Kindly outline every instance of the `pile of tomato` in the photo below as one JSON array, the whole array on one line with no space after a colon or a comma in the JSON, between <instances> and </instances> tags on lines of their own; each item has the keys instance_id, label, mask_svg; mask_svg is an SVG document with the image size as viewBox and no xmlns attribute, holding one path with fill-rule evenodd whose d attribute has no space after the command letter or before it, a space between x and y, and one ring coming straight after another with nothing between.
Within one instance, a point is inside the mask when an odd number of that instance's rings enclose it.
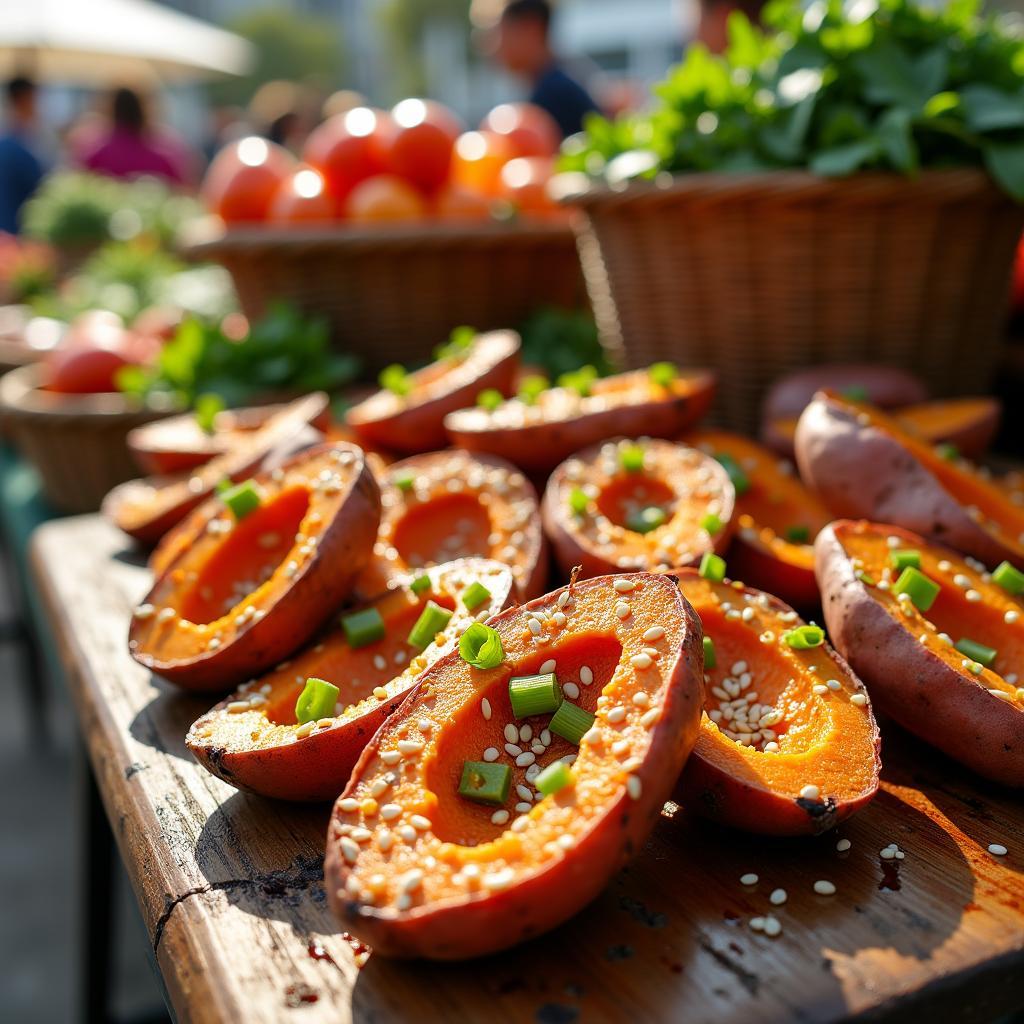
<instances>
[{"instance_id":1,"label":"pile of tomato","mask_svg":"<svg viewBox=\"0 0 1024 1024\"><path fill-rule=\"evenodd\" d=\"M279 225L307 225L341 221L357 224L435 220L478 221L502 214L549 218L561 215L546 191L560 140L558 126L544 110L524 102L496 106L474 131L465 131L456 114L435 101L411 98L401 101L389 112L362 106L328 119L310 134L299 161L283 148L257 136L244 138L224 148L213 160L202 189L208 207L228 224L263 222Z\"/></svg>"}]
</instances>

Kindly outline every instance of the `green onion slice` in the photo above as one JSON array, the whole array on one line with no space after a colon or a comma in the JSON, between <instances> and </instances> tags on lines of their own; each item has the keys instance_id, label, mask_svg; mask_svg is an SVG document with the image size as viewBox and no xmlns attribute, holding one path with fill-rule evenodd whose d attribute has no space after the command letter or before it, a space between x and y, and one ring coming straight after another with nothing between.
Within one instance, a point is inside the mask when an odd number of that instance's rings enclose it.
<instances>
[{"instance_id":1,"label":"green onion slice","mask_svg":"<svg viewBox=\"0 0 1024 1024\"><path fill-rule=\"evenodd\" d=\"M558 386L576 391L582 397L588 397L591 393L591 386L598 376L595 366L587 364L574 371L570 371L560 375L557 380Z\"/></svg>"},{"instance_id":2,"label":"green onion slice","mask_svg":"<svg viewBox=\"0 0 1024 1024\"><path fill-rule=\"evenodd\" d=\"M214 433L216 417L226 406L222 396L214 392L206 392L197 396L194 405L194 414L198 425L203 432L209 434Z\"/></svg>"},{"instance_id":3,"label":"green onion slice","mask_svg":"<svg viewBox=\"0 0 1024 1024\"><path fill-rule=\"evenodd\" d=\"M481 623L473 623L462 635L459 642L459 651L462 659L474 667L483 670L497 668L504 660L504 652L498 631Z\"/></svg>"},{"instance_id":4,"label":"green onion slice","mask_svg":"<svg viewBox=\"0 0 1024 1024\"><path fill-rule=\"evenodd\" d=\"M520 401L527 405L534 405L538 397L551 386L549 381L544 375L529 375L521 380L517 396Z\"/></svg>"},{"instance_id":5,"label":"green onion slice","mask_svg":"<svg viewBox=\"0 0 1024 1024\"><path fill-rule=\"evenodd\" d=\"M540 714L555 712L562 701L561 689L554 673L546 673L528 676L512 677L509 682L509 695L514 717L518 719Z\"/></svg>"},{"instance_id":6,"label":"green onion slice","mask_svg":"<svg viewBox=\"0 0 1024 1024\"><path fill-rule=\"evenodd\" d=\"M492 805L501 805L506 802L511 786L512 773L509 765L477 761L465 761L463 767L457 794L469 800Z\"/></svg>"},{"instance_id":7,"label":"green onion slice","mask_svg":"<svg viewBox=\"0 0 1024 1024\"><path fill-rule=\"evenodd\" d=\"M709 551L704 554L700 563L699 570L700 576L713 582L721 582L725 579L726 571L726 562L721 556Z\"/></svg>"},{"instance_id":8,"label":"green onion slice","mask_svg":"<svg viewBox=\"0 0 1024 1024\"><path fill-rule=\"evenodd\" d=\"M378 380L381 387L400 397L408 396L412 388L411 378L403 366L399 364L391 364L383 369L379 375Z\"/></svg>"},{"instance_id":9,"label":"green onion slice","mask_svg":"<svg viewBox=\"0 0 1024 1024\"><path fill-rule=\"evenodd\" d=\"M261 499L254 482L250 479L222 491L220 495L221 499L230 510L238 522L261 506Z\"/></svg>"},{"instance_id":10,"label":"green onion slice","mask_svg":"<svg viewBox=\"0 0 1024 1024\"><path fill-rule=\"evenodd\" d=\"M490 412L492 412L504 403L504 397L500 391L490 388L480 392L477 396L476 405Z\"/></svg>"},{"instance_id":11,"label":"green onion slice","mask_svg":"<svg viewBox=\"0 0 1024 1024\"><path fill-rule=\"evenodd\" d=\"M799 626L785 632L782 636L782 640L791 648L795 650L808 650L821 646L824 642L825 634L822 628L812 623Z\"/></svg>"},{"instance_id":12,"label":"green onion slice","mask_svg":"<svg viewBox=\"0 0 1024 1024\"><path fill-rule=\"evenodd\" d=\"M298 724L314 721L327 717L333 716L337 700L340 692L338 687L327 681L316 677L312 677L307 679L303 690L297 700L295 707L295 713Z\"/></svg>"},{"instance_id":13,"label":"green onion slice","mask_svg":"<svg viewBox=\"0 0 1024 1024\"><path fill-rule=\"evenodd\" d=\"M955 649L966 657L987 667L991 667L997 656L997 650L981 643L968 638L962 638L954 644Z\"/></svg>"},{"instance_id":14,"label":"green onion slice","mask_svg":"<svg viewBox=\"0 0 1024 1024\"><path fill-rule=\"evenodd\" d=\"M678 375L677 367L673 363L666 361L653 363L648 370L651 381L655 384L663 388L668 388L674 381Z\"/></svg>"},{"instance_id":15,"label":"green onion slice","mask_svg":"<svg viewBox=\"0 0 1024 1024\"><path fill-rule=\"evenodd\" d=\"M946 461L953 462L958 460L960 456L960 452L957 446L951 443L944 443L936 446L935 450L937 455L942 459Z\"/></svg>"},{"instance_id":16,"label":"green onion slice","mask_svg":"<svg viewBox=\"0 0 1024 1024\"><path fill-rule=\"evenodd\" d=\"M550 721L548 727L550 731L578 746L582 738L592 727L596 717L582 708L564 699Z\"/></svg>"},{"instance_id":17,"label":"green onion slice","mask_svg":"<svg viewBox=\"0 0 1024 1024\"><path fill-rule=\"evenodd\" d=\"M751 485L749 478L744 470L733 456L724 452L713 455L726 471L734 487L737 498L748 491Z\"/></svg>"},{"instance_id":18,"label":"green onion slice","mask_svg":"<svg viewBox=\"0 0 1024 1024\"><path fill-rule=\"evenodd\" d=\"M572 512L577 515L581 515L585 514L589 506L589 498L582 488L578 487L573 487L569 495L569 505Z\"/></svg>"},{"instance_id":19,"label":"green onion slice","mask_svg":"<svg viewBox=\"0 0 1024 1024\"><path fill-rule=\"evenodd\" d=\"M559 759L550 764L537 775L534 781L534 787L546 797L554 794L571 784L573 780L573 772L567 764Z\"/></svg>"},{"instance_id":20,"label":"green onion slice","mask_svg":"<svg viewBox=\"0 0 1024 1024\"><path fill-rule=\"evenodd\" d=\"M629 516L626 524L628 528L634 532L645 534L663 525L667 521L668 516L665 510L658 506L648 506Z\"/></svg>"},{"instance_id":21,"label":"green onion slice","mask_svg":"<svg viewBox=\"0 0 1024 1024\"><path fill-rule=\"evenodd\" d=\"M704 664L704 669L714 669L717 665L717 657L714 643L711 637L704 635L703 640Z\"/></svg>"},{"instance_id":22,"label":"green onion slice","mask_svg":"<svg viewBox=\"0 0 1024 1024\"><path fill-rule=\"evenodd\" d=\"M474 581L465 591L463 595L462 601L467 610L472 611L491 598L491 592L482 584L478 581Z\"/></svg>"},{"instance_id":23,"label":"green onion slice","mask_svg":"<svg viewBox=\"0 0 1024 1024\"><path fill-rule=\"evenodd\" d=\"M810 528L805 525L795 525L787 528L785 532L785 538L789 543L796 544L807 544L810 538Z\"/></svg>"},{"instance_id":24,"label":"green onion slice","mask_svg":"<svg viewBox=\"0 0 1024 1024\"><path fill-rule=\"evenodd\" d=\"M700 524L701 528L710 534L718 532L722 527L722 522L719 516L710 512L701 518Z\"/></svg>"},{"instance_id":25,"label":"green onion slice","mask_svg":"<svg viewBox=\"0 0 1024 1024\"><path fill-rule=\"evenodd\" d=\"M926 612L931 608L940 590L940 585L913 566L907 566L892 586L892 592L897 594L906 593L919 611Z\"/></svg>"},{"instance_id":26,"label":"green onion slice","mask_svg":"<svg viewBox=\"0 0 1024 1024\"><path fill-rule=\"evenodd\" d=\"M408 492L413 489L415 481L415 474L410 471L404 471L392 477L391 481L401 492Z\"/></svg>"},{"instance_id":27,"label":"green onion slice","mask_svg":"<svg viewBox=\"0 0 1024 1024\"><path fill-rule=\"evenodd\" d=\"M420 650L425 649L448 624L452 617L453 613L432 601L428 601L407 637L408 644Z\"/></svg>"},{"instance_id":28,"label":"green onion slice","mask_svg":"<svg viewBox=\"0 0 1024 1024\"><path fill-rule=\"evenodd\" d=\"M920 569L921 563L921 554L919 550L913 549L897 549L890 552L890 564L892 568L900 572L909 567Z\"/></svg>"},{"instance_id":29,"label":"green onion slice","mask_svg":"<svg viewBox=\"0 0 1024 1024\"><path fill-rule=\"evenodd\" d=\"M869 402L869 395L866 386L855 384L849 386L842 390L841 396L850 400L860 402Z\"/></svg>"},{"instance_id":30,"label":"green onion slice","mask_svg":"<svg viewBox=\"0 0 1024 1024\"><path fill-rule=\"evenodd\" d=\"M428 574L424 573L410 582L410 589L414 595L418 596L430 590L432 586L430 578Z\"/></svg>"},{"instance_id":31,"label":"green onion slice","mask_svg":"<svg viewBox=\"0 0 1024 1024\"><path fill-rule=\"evenodd\" d=\"M644 450L642 446L638 445L625 445L620 449L619 458L621 468L627 472L633 473L638 472L642 472L644 468Z\"/></svg>"},{"instance_id":32,"label":"green onion slice","mask_svg":"<svg viewBox=\"0 0 1024 1024\"><path fill-rule=\"evenodd\" d=\"M366 646L383 638L386 631L383 619L378 609L374 607L370 607L341 617L341 624L350 647L356 649Z\"/></svg>"},{"instance_id":33,"label":"green onion slice","mask_svg":"<svg viewBox=\"0 0 1024 1024\"><path fill-rule=\"evenodd\" d=\"M992 580L1004 590L1014 596L1024 593L1024 574L1007 561L1003 561L992 573Z\"/></svg>"}]
</instances>

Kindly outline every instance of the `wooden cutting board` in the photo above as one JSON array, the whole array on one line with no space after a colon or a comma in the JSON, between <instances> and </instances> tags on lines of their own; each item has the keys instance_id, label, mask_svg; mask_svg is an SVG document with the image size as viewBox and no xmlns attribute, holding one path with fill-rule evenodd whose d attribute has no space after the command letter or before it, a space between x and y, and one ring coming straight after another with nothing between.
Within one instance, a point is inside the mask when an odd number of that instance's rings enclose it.
<instances>
[{"instance_id":1,"label":"wooden cutting board","mask_svg":"<svg viewBox=\"0 0 1024 1024\"><path fill-rule=\"evenodd\" d=\"M180 694L129 659L126 638L130 610L148 590L148 574L121 535L96 516L46 523L34 536L33 561L106 809L135 890L173 1009L180 1021L368 1021L525 1022L684 1021L691 1024L847 1021L984 1021L1024 1004L1024 797L983 782L891 727L883 730L884 785L873 805L834 833L805 841L770 841L709 826L669 804L650 842L595 903L557 931L511 951L467 964L388 963L338 931L326 904L321 867L328 808L291 806L238 793L197 766L183 746L187 725L214 701ZM750 930L749 919L773 912L784 927L776 939ZM903 861L884 861L878 853L893 841L906 852ZM836 883L835 896L817 896L811 887L820 878ZM767 897L775 887L787 890L787 903L772 908ZM1005 858L987 853L990 842L1009 847ZM746 871L760 875L756 887L739 884ZM840 836L853 842L846 854L835 850Z\"/></svg>"}]
</instances>

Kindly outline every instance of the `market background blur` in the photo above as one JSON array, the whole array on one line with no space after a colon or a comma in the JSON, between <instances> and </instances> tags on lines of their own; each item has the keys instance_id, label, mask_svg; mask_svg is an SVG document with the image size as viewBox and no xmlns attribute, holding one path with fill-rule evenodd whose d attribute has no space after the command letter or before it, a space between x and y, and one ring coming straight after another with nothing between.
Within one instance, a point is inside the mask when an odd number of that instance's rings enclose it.
<instances>
[{"instance_id":1,"label":"market background blur","mask_svg":"<svg viewBox=\"0 0 1024 1024\"><path fill-rule=\"evenodd\" d=\"M365 102L384 108L409 95L441 100L472 126L499 101L555 96L564 130L588 97L607 114L634 108L695 37L720 45L730 0L705 0L703 15L698 0L563 0L556 4L549 43L565 79L543 86L536 38L501 39L501 0L299 0L271 5L245 0L176 0L165 5L233 32L251 44L251 62L244 74L217 77L166 75L153 66L124 75L117 61L84 74L50 75L31 51L3 59L0 71L5 82L22 77L4 93L4 120L0 135L0 228L16 229L15 206L49 170L82 167L119 178L149 173L188 193L195 189L208 162L222 145L254 132L299 152L310 131L325 118ZM45 734L26 720L15 679L28 671L9 644L0 647L0 770L8 782L0 789L0 817L5 823L0 850L0 1019L7 1021L66 1021L74 1017L75 862L71 763L74 749L71 713L59 698L49 710ZM121 1020L166 1020L158 982L148 960L147 941L123 878L116 926L120 949L115 997ZM8 0L0 12L0 28L13 9L32 0ZM753 14L759 5L748 0L738 5ZM1009 0L1004 4L1024 11L1024 0Z\"/></svg>"}]
</instances>

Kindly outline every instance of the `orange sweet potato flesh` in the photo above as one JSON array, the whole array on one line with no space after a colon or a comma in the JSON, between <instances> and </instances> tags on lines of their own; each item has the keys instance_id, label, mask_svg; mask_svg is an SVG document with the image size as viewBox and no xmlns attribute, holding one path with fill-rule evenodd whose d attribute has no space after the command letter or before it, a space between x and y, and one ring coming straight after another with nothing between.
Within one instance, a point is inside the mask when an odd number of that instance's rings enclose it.
<instances>
[{"instance_id":1,"label":"orange sweet potato flesh","mask_svg":"<svg viewBox=\"0 0 1024 1024\"><path fill-rule=\"evenodd\" d=\"M558 564L567 575L578 564L584 577L625 570L659 570L699 563L705 552L726 550L734 528L735 490L726 472L719 463L699 450L669 441L615 439L587 449L569 458L550 475L542 503L542 518ZM629 527L630 517L646 507L660 508L667 517L663 524L645 533ZM629 471L621 465L625 452L640 447L644 460L643 470ZM578 489L590 494L591 502L583 513L574 512L570 496ZM700 523L709 512L718 516L721 526L712 535Z\"/></svg>"},{"instance_id":2,"label":"orange sweet potato flesh","mask_svg":"<svg viewBox=\"0 0 1024 1024\"><path fill-rule=\"evenodd\" d=\"M895 412L894 417L904 430L928 444L950 443L964 455L971 458L981 456L989 447L998 429L1001 416L1001 406L998 400L990 397L967 397L926 402L906 407Z\"/></svg>"},{"instance_id":3,"label":"orange sweet potato flesh","mask_svg":"<svg viewBox=\"0 0 1024 1024\"><path fill-rule=\"evenodd\" d=\"M504 663L490 671L473 668L453 652L423 674L404 704L366 747L329 825L325 875L328 898L344 927L371 945L377 955L451 960L485 954L533 937L563 921L597 895L616 869L642 846L696 737L700 718L702 653L699 622L669 576L637 574L624 577L635 589L621 594L607 577L577 583L559 608L561 590L491 619L506 653ZM514 721L508 695L509 677L535 672L552 658L559 683L570 685L575 702L599 716L578 749L544 730L550 715ZM496 808L466 800L456 793L464 760L478 760L493 746L502 764L514 764L504 747L506 725L530 725L534 739L522 739L535 763L514 769L506 823L491 821ZM532 785L537 767L574 753L573 782L553 795L535 800ZM538 637L526 626L528 614L548 615ZM517 811L518 785L531 792L530 810ZM378 812L367 815L363 804L371 792L377 792ZM647 646L656 656L633 663ZM615 613L620 602L630 606L625 619Z\"/></svg>"},{"instance_id":4,"label":"orange sweet potato flesh","mask_svg":"<svg viewBox=\"0 0 1024 1024\"><path fill-rule=\"evenodd\" d=\"M701 619L705 635L713 640L716 658L715 668L705 668L705 711L698 740L682 774L680 789L683 804L727 825L762 834L786 836L809 835L828 830L867 804L877 792L880 767L880 735L863 686L843 659L826 644L809 650L794 650L782 639L787 630L804 623L789 606L764 592L727 582L715 583L688 569L676 572L682 592ZM819 787L817 797L801 795L807 785ZM814 693L813 686L826 686L825 693Z\"/></svg>"},{"instance_id":5,"label":"orange sweet potato flesh","mask_svg":"<svg viewBox=\"0 0 1024 1024\"><path fill-rule=\"evenodd\" d=\"M214 430L208 431L201 427L194 413L188 413L153 422L134 429L127 436L128 448L144 474L162 476L192 471L217 456L227 453L244 441L252 432L264 426L270 418L283 410L284 405L273 404L223 410L214 417ZM323 412L312 420L312 425L322 430L328 426L329 415L326 406Z\"/></svg>"},{"instance_id":6,"label":"orange sweet potato flesh","mask_svg":"<svg viewBox=\"0 0 1024 1024\"><path fill-rule=\"evenodd\" d=\"M802 478L813 487L836 515L896 524L973 556L993 567L1004 559L1024 565L1024 508L1014 503L1003 489L963 459L947 460L918 439L906 433L892 418L872 407L823 391L805 410L797 430L797 457Z\"/></svg>"},{"instance_id":7,"label":"orange sweet potato flesh","mask_svg":"<svg viewBox=\"0 0 1024 1024\"><path fill-rule=\"evenodd\" d=\"M252 475L266 459L285 446L311 422L323 414L327 406L327 396L322 393L313 393L288 404L270 417L262 427L239 436L237 443L228 451L211 459L191 473L174 477L131 480L114 488L104 499L103 513L119 528L143 544L152 545L210 496L223 479L241 481Z\"/></svg>"},{"instance_id":8,"label":"orange sweet potato flesh","mask_svg":"<svg viewBox=\"0 0 1024 1024\"><path fill-rule=\"evenodd\" d=\"M981 775L1007 785L1024 786L1024 688L1018 675L1024 660L1024 604L991 581L978 562L964 558L900 527L842 520L823 530L815 544L826 621L833 641L867 685L876 706L896 722ZM891 586L898 574L889 565L893 547L920 551L920 571L942 587L927 613L893 594ZM953 645L966 637L998 651L992 667L984 667L961 654Z\"/></svg>"},{"instance_id":9,"label":"orange sweet potato flesh","mask_svg":"<svg viewBox=\"0 0 1024 1024\"><path fill-rule=\"evenodd\" d=\"M443 422L446 414L474 405L480 392L493 389L504 395L511 394L518 367L520 339L513 331L494 331L478 336L465 357L445 357L409 375L410 392L403 397L383 389L348 410L346 419L361 441L406 454L416 454L444 447L446 438Z\"/></svg>"},{"instance_id":10,"label":"orange sweet potato flesh","mask_svg":"<svg viewBox=\"0 0 1024 1024\"><path fill-rule=\"evenodd\" d=\"M383 514L373 557L356 585L359 595L371 598L404 573L460 557L490 557L511 566L520 600L542 593L548 569L546 543L539 519L537 495L532 485L515 467L501 459L451 450L420 455L396 463L378 476L382 492Z\"/></svg>"},{"instance_id":11,"label":"orange sweet potato flesh","mask_svg":"<svg viewBox=\"0 0 1024 1024\"><path fill-rule=\"evenodd\" d=\"M799 608L813 607L818 602L818 589L814 574L813 538L832 519L827 508L799 479L791 463L783 461L766 448L739 435L723 431L703 430L686 435L684 441L713 456L728 455L741 467L750 487L736 498L736 530L728 555L728 564L732 576L777 596ZM793 529L807 530L807 542L788 536Z\"/></svg>"},{"instance_id":12,"label":"orange sweet potato flesh","mask_svg":"<svg viewBox=\"0 0 1024 1024\"><path fill-rule=\"evenodd\" d=\"M360 449L347 444L322 445L292 458L275 473L254 478L262 504L236 523L233 513L217 501L197 509L187 531L196 539L169 564L133 615L128 644L135 660L178 685L191 690L222 691L275 665L306 641L340 605L368 559L379 520L379 490Z\"/></svg>"},{"instance_id":13,"label":"orange sweet potato flesh","mask_svg":"<svg viewBox=\"0 0 1024 1024\"><path fill-rule=\"evenodd\" d=\"M506 605L512 589L511 571L498 563L481 559L462 559L429 570L430 588L416 596L409 588L411 576L373 602L385 624L386 636L362 647L351 648L338 621L299 652L267 674L246 683L194 723L185 741L196 759L212 773L237 788L270 797L298 801L332 800L341 793L363 748L387 717L397 709L420 673L453 648L460 634L473 620L495 614ZM294 708L308 678L313 677L336 684L340 692L335 714L303 728L297 722ZM446 628L423 651L410 645L406 638L429 600L454 612ZM467 587L478 581L491 596L469 611L462 602Z\"/></svg>"},{"instance_id":14,"label":"orange sweet potato flesh","mask_svg":"<svg viewBox=\"0 0 1024 1024\"><path fill-rule=\"evenodd\" d=\"M543 392L532 406L514 398L493 411L478 408L456 411L445 418L445 427L452 443L467 450L497 454L531 474L546 473L574 452L613 436L672 438L694 425L709 409L715 394L715 377L708 371L683 371L666 388L654 382L647 371L633 371L594 381L589 397L582 397L573 389L558 387Z\"/></svg>"}]
</instances>

